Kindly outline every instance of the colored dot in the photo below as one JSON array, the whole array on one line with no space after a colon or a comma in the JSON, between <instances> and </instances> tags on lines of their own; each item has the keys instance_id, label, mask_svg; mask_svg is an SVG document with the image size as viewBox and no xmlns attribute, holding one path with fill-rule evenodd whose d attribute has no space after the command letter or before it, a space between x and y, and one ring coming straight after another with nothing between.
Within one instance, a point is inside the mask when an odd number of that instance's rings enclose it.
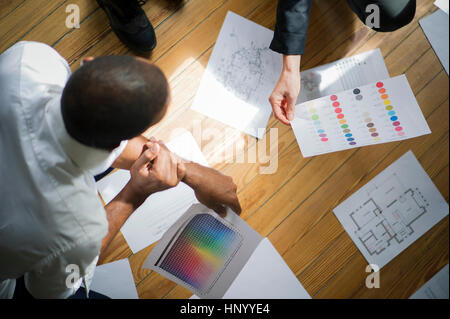
<instances>
[{"instance_id":1,"label":"colored dot","mask_svg":"<svg viewBox=\"0 0 450 319\"><path fill-rule=\"evenodd\" d=\"M345 137L352 137L353 135L349 133L350 134L346 134Z\"/></svg>"},{"instance_id":2,"label":"colored dot","mask_svg":"<svg viewBox=\"0 0 450 319\"><path fill-rule=\"evenodd\" d=\"M313 123L317 126L320 126L321 124L321 122L320 121L316 121Z\"/></svg>"},{"instance_id":3,"label":"colored dot","mask_svg":"<svg viewBox=\"0 0 450 319\"><path fill-rule=\"evenodd\" d=\"M351 142L355 140L354 138L348 138L347 140Z\"/></svg>"},{"instance_id":4,"label":"colored dot","mask_svg":"<svg viewBox=\"0 0 450 319\"><path fill-rule=\"evenodd\" d=\"M377 137L380 135L378 133L374 133L370 135L373 137Z\"/></svg>"},{"instance_id":5,"label":"colored dot","mask_svg":"<svg viewBox=\"0 0 450 319\"><path fill-rule=\"evenodd\" d=\"M333 106L336 107L340 106L340 103L339 102L335 102L334 101Z\"/></svg>"},{"instance_id":6,"label":"colored dot","mask_svg":"<svg viewBox=\"0 0 450 319\"><path fill-rule=\"evenodd\" d=\"M378 141L382 140L378 137L374 138L374 141Z\"/></svg>"},{"instance_id":7,"label":"colored dot","mask_svg":"<svg viewBox=\"0 0 450 319\"><path fill-rule=\"evenodd\" d=\"M330 97L332 101L335 101L339 98L335 95L333 95Z\"/></svg>"},{"instance_id":8,"label":"colored dot","mask_svg":"<svg viewBox=\"0 0 450 319\"><path fill-rule=\"evenodd\" d=\"M326 132L322 129L318 130L318 132L319 134L324 133Z\"/></svg>"},{"instance_id":9,"label":"colored dot","mask_svg":"<svg viewBox=\"0 0 450 319\"><path fill-rule=\"evenodd\" d=\"M371 128L375 126L374 123L369 123L368 122L367 127Z\"/></svg>"},{"instance_id":10,"label":"colored dot","mask_svg":"<svg viewBox=\"0 0 450 319\"><path fill-rule=\"evenodd\" d=\"M386 107L386 111L387 110L389 111L393 109L393 106L390 105Z\"/></svg>"},{"instance_id":11,"label":"colored dot","mask_svg":"<svg viewBox=\"0 0 450 319\"><path fill-rule=\"evenodd\" d=\"M318 120L319 118L319 116L317 115L313 115L312 118L314 120Z\"/></svg>"},{"instance_id":12,"label":"colored dot","mask_svg":"<svg viewBox=\"0 0 450 319\"><path fill-rule=\"evenodd\" d=\"M356 100L361 101L363 98L363 96L361 95L357 95L356 98Z\"/></svg>"},{"instance_id":13,"label":"colored dot","mask_svg":"<svg viewBox=\"0 0 450 319\"><path fill-rule=\"evenodd\" d=\"M313 114L317 112L317 110L313 108L313 109L310 110L310 113Z\"/></svg>"},{"instance_id":14,"label":"colored dot","mask_svg":"<svg viewBox=\"0 0 450 319\"><path fill-rule=\"evenodd\" d=\"M391 111L387 114L390 116L392 116L396 114L396 112L395 111Z\"/></svg>"},{"instance_id":15,"label":"colored dot","mask_svg":"<svg viewBox=\"0 0 450 319\"><path fill-rule=\"evenodd\" d=\"M349 133L352 131L349 129L344 129L343 132L345 133Z\"/></svg>"},{"instance_id":16,"label":"colored dot","mask_svg":"<svg viewBox=\"0 0 450 319\"><path fill-rule=\"evenodd\" d=\"M341 108L337 108L336 107L335 112L339 114L340 113L342 113L342 109Z\"/></svg>"},{"instance_id":17,"label":"colored dot","mask_svg":"<svg viewBox=\"0 0 450 319\"><path fill-rule=\"evenodd\" d=\"M393 123L393 126L398 126L401 124L399 123L401 122L397 121Z\"/></svg>"},{"instance_id":18,"label":"colored dot","mask_svg":"<svg viewBox=\"0 0 450 319\"><path fill-rule=\"evenodd\" d=\"M377 129L376 128L373 128L369 129L369 132L374 133L372 132L376 132Z\"/></svg>"},{"instance_id":19,"label":"colored dot","mask_svg":"<svg viewBox=\"0 0 450 319\"><path fill-rule=\"evenodd\" d=\"M345 129L349 127L347 124L342 125L341 127Z\"/></svg>"},{"instance_id":20,"label":"colored dot","mask_svg":"<svg viewBox=\"0 0 450 319\"><path fill-rule=\"evenodd\" d=\"M342 114L340 114L336 117L339 119L343 119L344 118L344 114L340 113Z\"/></svg>"},{"instance_id":21,"label":"colored dot","mask_svg":"<svg viewBox=\"0 0 450 319\"><path fill-rule=\"evenodd\" d=\"M387 99L389 96L390 95L384 94L380 97L383 99Z\"/></svg>"},{"instance_id":22,"label":"colored dot","mask_svg":"<svg viewBox=\"0 0 450 319\"><path fill-rule=\"evenodd\" d=\"M321 134L318 136L322 137L326 137L328 135L326 134Z\"/></svg>"},{"instance_id":23,"label":"colored dot","mask_svg":"<svg viewBox=\"0 0 450 319\"><path fill-rule=\"evenodd\" d=\"M365 121L367 123L371 122L373 120L370 118L366 118Z\"/></svg>"},{"instance_id":24,"label":"colored dot","mask_svg":"<svg viewBox=\"0 0 450 319\"><path fill-rule=\"evenodd\" d=\"M384 103L384 105L390 105L391 103L391 101L390 100L386 100L382 103Z\"/></svg>"},{"instance_id":25,"label":"colored dot","mask_svg":"<svg viewBox=\"0 0 450 319\"><path fill-rule=\"evenodd\" d=\"M328 141L328 138L322 138L321 141L326 142Z\"/></svg>"},{"instance_id":26,"label":"colored dot","mask_svg":"<svg viewBox=\"0 0 450 319\"><path fill-rule=\"evenodd\" d=\"M404 136L406 134L403 132L398 132L399 137L400 136Z\"/></svg>"},{"instance_id":27,"label":"colored dot","mask_svg":"<svg viewBox=\"0 0 450 319\"><path fill-rule=\"evenodd\" d=\"M352 142L348 144L351 145L353 145L351 146L358 144L356 142Z\"/></svg>"},{"instance_id":28,"label":"colored dot","mask_svg":"<svg viewBox=\"0 0 450 319\"><path fill-rule=\"evenodd\" d=\"M379 88L381 88L385 85L381 82L379 82L375 85Z\"/></svg>"},{"instance_id":29,"label":"colored dot","mask_svg":"<svg viewBox=\"0 0 450 319\"><path fill-rule=\"evenodd\" d=\"M348 122L344 119L339 121L340 124L344 124Z\"/></svg>"},{"instance_id":30,"label":"colored dot","mask_svg":"<svg viewBox=\"0 0 450 319\"><path fill-rule=\"evenodd\" d=\"M397 116L393 116L389 119L391 119L391 121L397 121L398 119L398 117Z\"/></svg>"},{"instance_id":31,"label":"colored dot","mask_svg":"<svg viewBox=\"0 0 450 319\"><path fill-rule=\"evenodd\" d=\"M398 132L403 130L403 128L399 126L395 128L396 132L397 130Z\"/></svg>"},{"instance_id":32,"label":"colored dot","mask_svg":"<svg viewBox=\"0 0 450 319\"><path fill-rule=\"evenodd\" d=\"M386 89L385 88L381 88L380 90L379 88L379 93L382 94L386 93Z\"/></svg>"},{"instance_id":33,"label":"colored dot","mask_svg":"<svg viewBox=\"0 0 450 319\"><path fill-rule=\"evenodd\" d=\"M355 88L353 92L356 96L357 95L361 93L360 89L356 88L356 90Z\"/></svg>"}]
</instances>

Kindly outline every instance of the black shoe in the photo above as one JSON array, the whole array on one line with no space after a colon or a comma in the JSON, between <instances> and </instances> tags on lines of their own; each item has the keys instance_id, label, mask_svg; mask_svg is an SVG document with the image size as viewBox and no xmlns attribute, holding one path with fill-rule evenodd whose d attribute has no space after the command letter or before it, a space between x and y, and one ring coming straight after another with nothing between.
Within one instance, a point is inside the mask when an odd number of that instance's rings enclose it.
<instances>
[{"instance_id":1,"label":"black shoe","mask_svg":"<svg viewBox=\"0 0 450 319\"><path fill-rule=\"evenodd\" d=\"M147 1L137 0L97 0L98 4L106 13L109 19L111 27L120 40L130 48L135 51L142 53L147 53L153 50L156 45L156 37L154 29L147 17L141 6Z\"/></svg>"}]
</instances>

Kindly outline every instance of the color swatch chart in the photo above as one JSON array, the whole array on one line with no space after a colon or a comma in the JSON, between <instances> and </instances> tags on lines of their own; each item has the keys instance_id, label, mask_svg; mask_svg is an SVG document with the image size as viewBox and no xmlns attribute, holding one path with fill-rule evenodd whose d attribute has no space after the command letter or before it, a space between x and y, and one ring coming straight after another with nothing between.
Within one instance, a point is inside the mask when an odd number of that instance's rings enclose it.
<instances>
[{"instance_id":1,"label":"color swatch chart","mask_svg":"<svg viewBox=\"0 0 450 319\"><path fill-rule=\"evenodd\" d=\"M301 104L296 106L295 117L291 124L302 153L304 157L308 157L358 147L407 139L431 133L426 121L405 76L403 75L395 78L388 79L352 89Z\"/></svg>"},{"instance_id":2,"label":"color swatch chart","mask_svg":"<svg viewBox=\"0 0 450 319\"><path fill-rule=\"evenodd\" d=\"M204 294L208 292L227 264L238 250L242 242L242 238L238 232L209 214L200 214L194 216L188 223L174 242L166 254L157 266L171 274L197 290Z\"/></svg>"}]
</instances>

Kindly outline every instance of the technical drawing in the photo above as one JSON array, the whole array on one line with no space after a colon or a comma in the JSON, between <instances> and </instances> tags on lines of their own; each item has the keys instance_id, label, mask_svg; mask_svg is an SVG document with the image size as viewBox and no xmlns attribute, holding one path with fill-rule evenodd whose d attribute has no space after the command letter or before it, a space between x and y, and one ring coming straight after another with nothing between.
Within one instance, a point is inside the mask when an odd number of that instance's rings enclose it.
<instances>
[{"instance_id":1,"label":"technical drawing","mask_svg":"<svg viewBox=\"0 0 450 319\"><path fill-rule=\"evenodd\" d=\"M367 250L370 255L379 255L391 245L399 244L414 233L414 223L422 216L427 213L427 209L429 204L421 192L418 188L407 188L402 185L400 179L394 174L379 187L373 191L369 199L357 209L350 213L350 217L356 227L355 234Z\"/></svg>"},{"instance_id":2,"label":"technical drawing","mask_svg":"<svg viewBox=\"0 0 450 319\"><path fill-rule=\"evenodd\" d=\"M265 84L265 75L267 72L265 68L267 64L267 58L270 58L271 53L269 47L259 47L252 41L248 47L241 47L232 53L230 57L222 57L215 71L216 78L224 87L227 91L231 92L240 99L248 102L249 101L254 100L258 93ZM233 37L232 33L229 37Z\"/></svg>"}]
</instances>

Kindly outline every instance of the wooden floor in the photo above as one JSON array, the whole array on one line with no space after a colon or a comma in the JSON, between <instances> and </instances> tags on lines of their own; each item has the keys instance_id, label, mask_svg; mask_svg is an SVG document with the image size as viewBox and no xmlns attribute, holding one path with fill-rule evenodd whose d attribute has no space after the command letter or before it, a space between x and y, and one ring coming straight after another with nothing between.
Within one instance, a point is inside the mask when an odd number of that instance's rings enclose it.
<instances>
[{"instance_id":1,"label":"wooden floor","mask_svg":"<svg viewBox=\"0 0 450 319\"><path fill-rule=\"evenodd\" d=\"M239 189L239 196L243 209L242 217L262 235L268 237L313 298L407 298L447 263L449 256L449 221L448 216L381 270L381 289L366 289L365 284L367 263L332 212L333 208L378 174L407 151L412 150L446 199L449 200L449 84L448 77L420 28L418 20L434 11L433 0L418 0L417 14L413 23L394 33L376 33L363 26L342 0L314 0L306 52L301 65L306 69L375 48L381 48L391 76L406 74L433 134L405 141L361 148L311 158L303 159L291 129L270 118L269 127L278 129L279 167L274 175L259 175L259 168L266 164L214 163L214 167L234 177ZM276 14L276 0L150 0L144 8L155 27L159 43L149 59L161 67L170 80L173 91L173 103L167 116L159 126L147 133L167 140L172 130L180 127L191 130L195 122L204 130L211 128L225 129L224 125L203 116L189 109L207 63L227 11L231 10L273 30ZM120 43L109 27L106 16L93 0L0 0L0 53L19 40L31 40L44 42L54 47L68 60L73 70L77 69L82 57L132 53ZM129 257L140 298L186 298L192 296L190 292L142 266L153 246L133 255L120 233L110 248L106 262ZM212 162L227 144L243 140L247 149L254 150L258 145L254 139L238 133L234 137L198 140L206 157ZM77 4L81 11L81 29L72 30L65 27L67 4Z\"/></svg>"}]
</instances>

